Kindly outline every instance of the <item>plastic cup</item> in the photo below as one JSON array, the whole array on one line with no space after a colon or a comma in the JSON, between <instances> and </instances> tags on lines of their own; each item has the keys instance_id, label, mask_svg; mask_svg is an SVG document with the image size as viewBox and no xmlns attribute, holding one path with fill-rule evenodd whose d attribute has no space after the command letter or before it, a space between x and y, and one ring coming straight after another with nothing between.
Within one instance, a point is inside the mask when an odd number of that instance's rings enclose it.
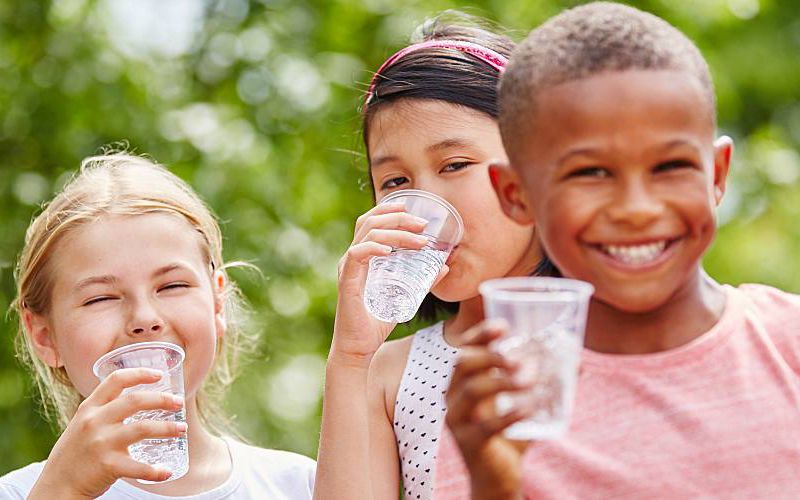
<instances>
[{"instance_id":1,"label":"plastic cup","mask_svg":"<svg viewBox=\"0 0 800 500\"><path fill-rule=\"evenodd\" d=\"M124 346L107 353L96 361L93 368L94 374L102 381L114 371L123 368L132 368L145 367L163 371L162 379L152 384L143 384L124 389L123 394L138 391L151 391L164 392L183 397L184 393L183 362L185 354L182 348L174 344L163 342L142 342ZM189 467L188 452L188 438L184 436L162 439L146 439L129 446L129 453L133 459L173 473L166 482L180 478L187 473ZM155 410L140 411L124 420L125 424L143 420L160 420L182 422L186 422L185 411L182 407L179 411ZM139 482L150 484L154 482L139 479Z\"/></svg>"},{"instance_id":2,"label":"plastic cup","mask_svg":"<svg viewBox=\"0 0 800 500\"><path fill-rule=\"evenodd\" d=\"M464 231L463 221L454 207L441 197L425 191L409 189L395 192L384 198L381 203L404 202L406 212L429 221L422 233L429 238L428 244L420 250L394 249L390 255L383 257L373 257L370 261L364 296L364 301L366 308L372 316L384 322L399 323L411 320L414 316L452 250L460 241Z\"/></svg>"},{"instance_id":3,"label":"plastic cup","mask_svg":"<svg viewBox=\"0 0 800 500\"><path fill-rule=\"evenodd\" d=\"M483 298L486 318L503 318L509 325L508 335L494 342L491 348L521 365L514 379L520 383L534 383L530 391L499 394L496 401L497 412L502 415L513 409L525 410L531 416L508 427L503 434L510 439L529 440L556 439L567 431L575 395L578 366L583 344L589 301L594 289L589 283L570 279L533 277L529 278L506 278L487 281L478 287Z\"/></svg>"}]
</instances>

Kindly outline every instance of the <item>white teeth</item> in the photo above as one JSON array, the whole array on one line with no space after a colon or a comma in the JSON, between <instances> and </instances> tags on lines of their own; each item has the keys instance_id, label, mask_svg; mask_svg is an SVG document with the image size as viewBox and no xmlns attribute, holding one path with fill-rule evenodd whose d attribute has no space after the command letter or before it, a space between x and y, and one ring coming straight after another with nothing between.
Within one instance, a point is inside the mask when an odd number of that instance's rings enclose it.
<instances>
[{"instance_id":1,"label":"white teeth","mask_svg":"<svg viewBox=\"0 0 800 500\"><path fill-rule=\"evenodd\" d=\"M665 250L667 243L666 239L658 242L642 245L623 246L619 245L602 245L601 247L604 252L623 262L631 264L644 264L655 260Z\"/></svg>"}]
</instances>

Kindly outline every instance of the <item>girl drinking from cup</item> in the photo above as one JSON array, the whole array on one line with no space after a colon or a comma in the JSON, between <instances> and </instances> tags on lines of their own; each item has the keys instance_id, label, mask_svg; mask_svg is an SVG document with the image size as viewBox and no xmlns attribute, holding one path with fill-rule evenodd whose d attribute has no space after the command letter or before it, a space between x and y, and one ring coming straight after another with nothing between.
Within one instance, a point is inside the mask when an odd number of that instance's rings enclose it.
<instances>
[{"instance_id":1,"label":"girl drinking from cup","mask_svg":"<svg viewBox=\"0 0 800 500\"><path fill-rule=\"evenodd\" d=\"M231 498L309 498L313 487L314 461L293 453L262 449L222 436L226 430L217 400L231 383L239 355L251 339L241 327L242 301L234 284L226 276L220 229L214 216L191 188L164 168L142 158L118 154L85 159L80 172L30 224L17 269L17 296L13 305L20 318L19 353L32 370L49 415L64 429L46 461L27 465L0 478L0 497L37 499L102 498L137 498L158 499L202 494L202 499ZM92 370L94 362L116 348L140 343L162 343L183 352L184 398L153 391L126 391L134 386L157 383L166 373L150 368L124 368L113 371L99 383ZM172 439L187 436L189 468L181 477L131 458L128 447L144 440ZM130 418L140 411L185 412L185 422Z\"/></svg>"},{"instance_id":2,"label":"girl drinking from cup","mask_svg":"<svg viewBox=\"0 0 800 500\"><path fill-rule=\"evenodd\" d=\"M444 23L441 18L422 25L415 43L395 54L374 75L363 110L364 138L376 206L356 220L354 241L340 261L338 304L332 344L328 358L316 498L396 498L401 484L404 498L429 498L435 454L445 412L444 397L462 333L484 318L477 286L485 279L534 273L540 258L532 224L519 224L504 215L493 190L488 167L493 161L506 159L497 124L496 87L514 43L508 38L474 26ZM394 249L420 250L430 242L423 232L430 221L407 212L403 203L380 203L386 196L408 188L436 194L454 207L463 221L463 237L451 251L418 315L431 320L439 313L449 314L446 319L401 340L384 342L396 324L373 318L363 304L370 260L391 255Z\"/></svg>"}]
</instances>

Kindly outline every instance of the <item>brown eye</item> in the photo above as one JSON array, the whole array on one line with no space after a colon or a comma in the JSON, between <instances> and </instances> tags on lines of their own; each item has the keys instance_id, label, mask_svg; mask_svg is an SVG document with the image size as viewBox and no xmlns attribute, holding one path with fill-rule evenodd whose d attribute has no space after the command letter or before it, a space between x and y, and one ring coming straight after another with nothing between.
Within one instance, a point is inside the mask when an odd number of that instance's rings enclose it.
<instances>
[{"instance_id":1,"label":"brown eye","mask_svg":"<svg viewBox=\"0 0 800 500\"><path fill-rule=\"evenodd\" d=\"M675 170L685 168L694 168L694 163L690 161L686 160L673 160L666 162L660 163L654 168L654 172L662 172Z\"/></svg>"},{"instance_id":2,"label":"brown eye","mask_svg":"<svg viewBox=\"0 0 800 500\"><path fill-rule=\"evenodd\" d=\"M397 178L392 178L386 181L381 185L381 189L384 190L391 189L399 186L409 181L406 177L395 177Z\"/></svg>"},{"instance_id":3,"label":"brown eye","mask_svg":"<svg viewBox=\"0 0 800 500\"><path fill-rule=\"evenodd\" d=\"M469 162L454 162L446 165L440 172L449 172L458 171L468 167L473 164Z\"/></svg>"},{"instance_id":4,"label":"brown eye","mask_svg":"<svg viewBox=\"0 0 800 500\"><path fill-rule=\"evenodd\" d=\"M576 169L570 172L567 177L584 177L603 178L611 176L609 172L606 168L593 166L591 167L585 167Z\"/></svg>"}]
</instances>

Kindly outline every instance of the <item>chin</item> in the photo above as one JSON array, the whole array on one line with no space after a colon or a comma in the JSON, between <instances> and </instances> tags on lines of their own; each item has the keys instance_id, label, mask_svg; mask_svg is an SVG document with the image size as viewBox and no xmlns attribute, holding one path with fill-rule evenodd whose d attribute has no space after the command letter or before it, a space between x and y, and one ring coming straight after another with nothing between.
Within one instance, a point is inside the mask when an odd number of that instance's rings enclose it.
<instances>
[{"instance_id":1,"label":"chin","mask_svg":"<svg viewBox=\"0 0 800 500\"><path fill-rule=\"evenodd\" d=\"M452 279L448 276L438 284L432 288L431 293L439 299L448 302L460 302L474 297L478 295L477 283L470 282L466 283L462 280L456 279Z\"/></svg>"}]
</instances>

